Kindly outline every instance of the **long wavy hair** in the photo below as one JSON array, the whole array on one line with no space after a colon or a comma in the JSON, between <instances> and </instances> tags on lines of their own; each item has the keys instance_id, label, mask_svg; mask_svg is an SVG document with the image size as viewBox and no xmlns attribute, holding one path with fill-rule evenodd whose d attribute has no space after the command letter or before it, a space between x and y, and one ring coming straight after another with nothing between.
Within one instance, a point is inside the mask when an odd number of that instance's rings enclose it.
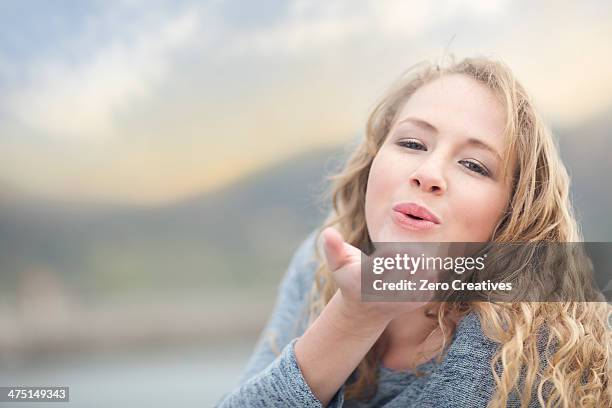
<instances>
[{"instance_id":1,"label":"long wavy hair","mask_svg":"<svg viewBox=\"0 0 612 408\"><path fill-rule=\"evenodd\" d=\"M582 242L582 235L574 215L569 196L569 176L561 160L551 132L536 111L529 96L505 64L485 57L467 58L457 62L451 55L444 63L423 62L410 67L377 103L369 117L364 138L350 155L340 173L330 176L331 186L323 198L332 204L329 215L318 230L316 256L318 263L311 291L309 313L311 322L319 315L337 288L322 254L320 234L327 226L334 226L349 243L365 252L371 247L365 216L365 199L369 171L373 160L407 99L421 86L443 75L463 74L485 85L498 97L506 112L505 145L503 171L512 173L512 193L507 209L495 227L490 242L532 242L537 241ZM474 312L479 316L484 335L501 345L490 363L497 389L490 403L490 407L505 407L510 400L518 397L523 408L536 396L542 406L574 407L578 406L607 407L612 405L610 386L611 334L609 323L610 307L606 302L572 301L559 302L442 302L432 318L437 319L437 328L446 340L455 328L448 317ZM357 366L355 381L347 385L345 398L369 398L376 389L377 369L382 354L380 345L383 335ZM537 278L535 270L508 275L514 286L528 289ZM584 283L579 271L574 271L570 259L559 264L574 283ZM440 359L449 342L445 340L438 351ZM547 336L544 351L541 346L543 329Z\"/></svg>"}]
</instances>

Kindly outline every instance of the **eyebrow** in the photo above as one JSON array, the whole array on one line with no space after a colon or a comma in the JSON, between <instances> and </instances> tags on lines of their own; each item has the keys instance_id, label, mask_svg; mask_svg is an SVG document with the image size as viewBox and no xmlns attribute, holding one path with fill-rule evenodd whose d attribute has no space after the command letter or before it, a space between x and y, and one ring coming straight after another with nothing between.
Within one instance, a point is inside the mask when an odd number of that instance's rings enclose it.
<instances>
[{"instance_id":1,"label":"eyebrow","mask_svg":"<svg viewBox=\"0 0 612 408\"><path fill-rule=\"evenodd\" d=\"M408 117L398 122L398 125L402 123L410 123L419 127L426 131L431 132L438 133L437 128L428 122L424 120L415 118ZM501 155L493 148L486 143L479 139L473 137L469 137L466 141L466 144L480 147L492 153L501 161Z\"/></svg>"}]
</instances>

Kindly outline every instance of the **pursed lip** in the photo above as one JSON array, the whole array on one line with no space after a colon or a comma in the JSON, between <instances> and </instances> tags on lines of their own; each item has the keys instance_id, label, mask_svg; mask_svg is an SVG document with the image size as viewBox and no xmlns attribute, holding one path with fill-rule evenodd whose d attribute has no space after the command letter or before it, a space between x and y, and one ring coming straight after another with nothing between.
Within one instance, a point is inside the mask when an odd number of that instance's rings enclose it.
<instances>
[{"instance_id":1,"label":"pursed lip","mask_svg":"<svg viewBox=\"0 0 612 408\"><path fill-rule=\"evenodd\" d=\"M423 206L417 204L413 202L402 202L394 205L393 210L401 213L407 215L411 215L420 218L424 220L430 221L436 224L440 224L441 222L439 218L427 208Z\"/></svg>"}]
</instances>

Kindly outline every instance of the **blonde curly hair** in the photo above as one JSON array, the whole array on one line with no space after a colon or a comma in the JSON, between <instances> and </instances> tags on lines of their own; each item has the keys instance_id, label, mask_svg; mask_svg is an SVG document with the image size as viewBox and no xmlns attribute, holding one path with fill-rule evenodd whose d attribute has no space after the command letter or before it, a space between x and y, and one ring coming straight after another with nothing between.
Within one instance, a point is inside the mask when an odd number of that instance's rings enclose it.
<instances>
[{"instance_id":1,"label":"blonde curly hair","mask_svg":"<svg viewBox=\"0 0 612 408\"><path fill-rule=\"evenodd\" d=\"M410 67L376 105L368 120L364 139L351 154L342 170L329 178L333 184L323 200L331 200L333 208L318 232L317 242L324 227L334 226L349 243L365 251L372 247L365 218L365 200L369 169L404 103L418 88L442 75L455 74L466 75L487 86L499 99L505 108L507 117L505 133L504 172L512 171L512 194L507 210L494 229L490 242L532 242L537 241L582 242L582 234L575 219L569 196L569 176L561 160L551 132L537 113L529 96L505 64L485 57L467 58L456 63L452 55L446 64L423 62ZM586 407L608 407L612 405L610 386L611 336L609 321L611 307L605 302L566 301L562 302L538 302L502 303L486 302L442 303L437 312L438 327L445 336L453 329L447 317L452 313L464 314L472 310L479 316L484 334L501 346L491 362L496 388L489 406L505 408L512 393L518 393L522 407L527 407L535 393L542 406ZM375 390L380 352L375 344L358 366L356 381L346 386L346 399L367 397ZM316 254L318 262L310 298L310 322L317 317L337 289L318 245ZM528 288L534 274L510 275L516 285ZM562 264L570 277L579 283L581 279L569 260ZM547 336L545 350L541 350L539 343L543 327ZM439 352L447 346L445 341Z\"/></svg>"}]
</instances>

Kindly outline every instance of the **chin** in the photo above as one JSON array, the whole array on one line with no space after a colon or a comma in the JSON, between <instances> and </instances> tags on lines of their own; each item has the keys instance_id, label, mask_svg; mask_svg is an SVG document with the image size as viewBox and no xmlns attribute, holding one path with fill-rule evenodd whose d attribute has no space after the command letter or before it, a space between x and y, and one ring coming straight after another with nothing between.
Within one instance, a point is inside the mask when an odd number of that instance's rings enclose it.
<instances>
[{"instance_id":1,"label":"chin","mask_svg":"<svg viewBox=\"0 0 612 408\"><path fill-rule=\"evenodd\" d=\"M418 233L399 228L393 224L385 226L381 229L370 235L372 241L375 242L427 242L427 239Z\"/></svg>"}]
</instances>

